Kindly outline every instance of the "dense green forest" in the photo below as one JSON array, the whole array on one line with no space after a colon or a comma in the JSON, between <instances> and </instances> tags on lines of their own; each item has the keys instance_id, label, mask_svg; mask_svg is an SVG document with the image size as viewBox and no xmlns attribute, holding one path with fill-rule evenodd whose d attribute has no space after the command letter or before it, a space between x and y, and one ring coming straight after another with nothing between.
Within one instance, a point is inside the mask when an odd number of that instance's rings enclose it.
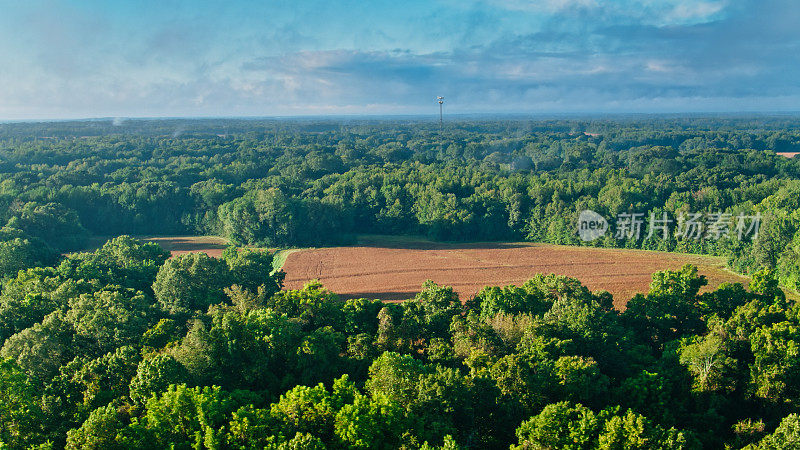
<instances>
[{"instance_id":1,"label":"dense green forest","mask_svg":"<svg viewBox=\"0 0 800 450\"><path fill-rule=\"evenodd\" d=\"M517 287L488 287L463 304L452 289L427 282L415 298L398 305L367 299L343 300L313 282L301 290L279 291L282 272L272 274L272 253L230 247L219 260L198 253L172 258L157 245L122 236L93 252L73 253L55 266L25 269L4 282L0 302L0 439L4 448L344 449L520 448L687 449L734 447L756 449L795 448L800 442L800 354L800 309L787 301L770 270L755 273L749 288L726 284L709 293L697 294L706 281L692 266L654 274L649 294L633 298L624 312L616 311L607 292L591 293L575 279L542 274Z\"/></svg>"},{"instance_id":2,"label":"dense green forest","mask_svg":"<svg viewBox=\"0 0 800 450\"><path fill-rule=\"evenodd\" d=\"M782 285L797 289L800 279L800 217L800 160L776 156L775 152L800 150L800 118L780 117L680 119L667 117L533 121L528 120L464 121L450 124L442 131L428 121L253 120L146 120L0 124L0 222L15 230L4 231L0 248L0 269L5 276L50 257L42 242L59 252L82 248L82 240L88 235L221 234L240 244L274 247L346 243L357 233L424 234L438 240L520 240L580 244L575 223L580 210L591 209L610 219L624 213L665 214L674 222L687 213L762 214L759 235L739 240L733 232L718 240L682 238L677 235L616 239L612 232L590 244L707 253L728 256L734 269L748 274L763 267L774 268Z\"/></svg>"},{"instance_id":3,"label":"dense green forest","mask_svg":"<svg viewBox=\"0 0 800 450\"><path fill-rule=\"evenodd\" d=\"M462 120L443 127L422 120L145 120L0 124L0 334L0 448L272 448L281 449L348 448L602 449L798 448L800 441L800 309L779 287L800 288L800 161L775 154L800 151L800 119L793 117L632 117L549 120ZM461 299L448 287L426 283L414 299L395 305L368 299L343 300L314 282L301 290L281 290L283 272L273 272L273 253L243 246L280 247L349 243L359 233L422 234L438 240L522 240L708 253L727 256L733 269L752 275L750 286L724 284L712 292L698 293L706 281L693 266L654 274L649 294L634 296L623 313L614 309L608 292L590 292L575 279L539 274L521 286L487 287L472 299ZM687 213L761 215L759 234L740 239L733 231L715 239L670 235L616 239L613 232L589 244L578 238L576 217L588 208L610 219L625 213L665 214L674 220ZM158 246L126 236L152 234L220 234L237 243L217 259L199 253L172 258ZM110 237L101 248L84 252L91 236Z\"/></svg>"}]
</instances>

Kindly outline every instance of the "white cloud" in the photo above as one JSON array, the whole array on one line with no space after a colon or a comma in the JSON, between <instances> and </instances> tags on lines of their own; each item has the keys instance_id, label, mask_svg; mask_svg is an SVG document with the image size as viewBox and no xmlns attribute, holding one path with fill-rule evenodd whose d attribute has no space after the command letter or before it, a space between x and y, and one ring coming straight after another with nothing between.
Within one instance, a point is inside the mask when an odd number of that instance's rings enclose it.
<instances>
[{"instance_id":1,"label":"white cloud","mask_svg":"<svg viewBox=\"0 0 800 450\"><path fill-rule=\"evenodd\" d=\"M727 6L727 2L721 1L703 2L705 1L689 1L677 4L668 15L669 18L679 21L690 21L699 20L703 21L721 12Z\"/></svg>"}]
</instances>

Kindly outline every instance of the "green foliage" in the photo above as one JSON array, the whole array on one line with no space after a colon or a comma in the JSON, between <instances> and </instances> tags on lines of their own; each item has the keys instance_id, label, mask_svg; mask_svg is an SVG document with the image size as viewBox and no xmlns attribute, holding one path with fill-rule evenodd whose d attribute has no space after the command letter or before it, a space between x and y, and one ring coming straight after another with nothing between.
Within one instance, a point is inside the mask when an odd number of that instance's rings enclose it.
<instances>
[{"instance_id":1,"label":"green foliage","mask_svg":"<svg viewBox=\"0 0 800 450\"><path fill-rule=\"evenodd\" d=\"M144 403L152 396L166 390L169 385L188 381L189 377L188 371L175 358L168 354L156 354L145 357L138 365L129 385L129 395L132 400L140 404Z\"/></svg>"},{"instance_id":2,"label":"green foliage","mask_svg":"<svg viewBox=\"0 0 800 450\"><path fill-rule=\"evenodd\" d=\"M421 292L417 294L413 300L408 300L403 306L404 313L402 320L402 325L408 338L417 339L424 336L428 338L443 337L447 335L452 318L461 313L461 303L457 295L451 287L440 286L429 280L423 284Z\"/></svg>"},{"instance_id":3,"label":"green foliage","mask_svg":"<svg viewBox=\"0 0 800 450\"><path fill-rule=\"evenodd\" d=\"M306 284L303 289L278 292L266 301L265 305L278 313L285 314L291 317L295 317L305 330L310 330L329 325L340 329L343 325L343 306L337 295L324 288L319 282L313 281Z\"/></svg>"},{"instance_id":4,"label":"green foliage","mask_svg":"<svg viewBox=\"0 0 800 450\"><path fill-rule=\"evenodd\" d=\"M302 245L312 242L325 242L336 241L341 222L336 210L329 205L316 201L293 198L276 188L252 190L241 197L221 205L217 212L223 233L237 243L256 244L273 247L280 246Z\"/></svg>"},{"instance_id":5,"label":"green foliage","mask_svg":"<svg viewBox=\"0 0 800 450\"><path fill-rule=\"evenodd\" d=\"M2 358L0 362L0 441L11 448L23 448L28 445L34 444L42 438L42 430L37 427L42 417L43 413L38 403L37 392L34 384L16 363L12 359Z\"/></svg>"},{"instance_id":6,"label":"green foliage","mask_svg":"<svg viewBox=\"0 0 800 450\"><path fill-rule=\"evenodd\" d=\"M129 382L136 372L137 366L142 358L134 347L125 346L102 356L79 365L73 361L71 365L78 366L76 372L69 374L70 381L79 393L83 401L82 409L89 410L108 404L114 400L125 399L129 394Z\"/></svg>"},{"instance_id":7,"label":"green foliage","mask_svg":"<svg viewBox=\"0 0 800 450\"><path fill-rule=\"evenodd\" d=\"M298 353L303 337L298 327L286 318L268 309L258 309L243 316L234 311L214 310L211 323L209 327L197 320L178 346L169 351L188 371L194 381L201 385L215 384L228 389L247 388L256 390L292 386L280 386L286 376L286 384L296 380L294 368L298 367Z\"/></svg>"},{"instance_id":8,"label":"green foliage","mask_svg":"<svg viewBox=\"0 0 800 450\"><path fill-rule=\"evenodd\" d=\"M336 415L334 428L336 436L346 447L356 449L388 449L399 448L401 441L401 436L405 430L404 415L401 407L383 395L369 397L358 394L354 397L353 402L344 406Z\"/></svg>"},{"instance_id":9,"label":"green foliage","mask_svg":"<svg viewBox=\"0 0 800 450\"><path fill-rule=\"evenodd\" d=\"M654 274L649 293L645 295L638 294L628 302L626 310L623 317L640 333L648 337L656 346L661 347L668 341L699 332L702 327L702 311L699 306L697 294L700 288L707 283L705 277L697 274L697 267L686 264L680 271L665 270Z\"/></svg>"},{"instance_id":10,"label":"green foliage","mask_svg":"<svg viewBox=\"0 0 800 450\"><path fill-rule=\"evenodd\" d=\"M513 286L501 287L484 287L470 303L480 305L480 317L484 319L494 316L499 313L511 314L530 313L540 315L547 311L553 305L547 291L540 289L537 284L530 281L519 287Z\"/></svg>"},{"instance_id":11,"label":"green foliage","mask_svg":"<svg viewBox=\"0 0 800 450\"><path fill-rule=\"evenodd\" d=\"M268 297L280 290L283 274L282 272L272 276L274 254L263 251L248 249L244 249L238 250L234 247L228 247L223 254L222 257L228 265L229 270L231 274L231 283L252 291L256 291L260 288L264 289L261 296Z\"/></svg>"},{"instance_id":12,"label":"green foliage","mask_svg":"<svg viewBox=\"0 0 800 450\"><path fill-rule=\"evenodd\" d=\"M209 306L224 301L225 297L223 289L231 284L230 274L225 261L210 257L203 253L190 253L176 257L165 262L158 271L153 284L153 291L162 309L169 314L186 314L196 311L205 311Z\"/></svg>"},{"instance_id":13,"label":"green foliage","mask_svg":"<svg viewBox=\"0 0 800 450\"><path fill-rule=\"evenodd\" d=\"M680 351L680 362L685 365L695 377L698 390L702 391L713 390L725 387L721 379L724 371L732 362L726 354L724 347L724 341L720 335L709 334L703 337L696 337L690 341L683 342Z\"/></svg>"},{"instance_id":14,"label":"green foliage","mask_svg":"<svg viewBox=\"0 0 800 450\"><path fill-rule=\"evenodd\" d=\"M87 232L81 224L78 215L73 211L57 203L40 204L35 202L29 202L12 209L13 214L5 226L21 230L29 235L40 239L58 249L63 251L76 249L83 245L87 236Z\"/></svg>"},{"instance_id":15,"label":"green foliage","mask_svg":"<svg viewBox=\"0 0 800 450\"><path fill-rule=\"evenodd\" d=\"M82 294L70 300L65 318L77 336L102 354L121 346L138 344L141 337L149 327L152 315L151 308L151 301L139 292L110 286L90 294Z\"/></svg>"},{"instance_id":16,"label":"green foliage","mask_svg":"<svg viewBox=\"0 0 800 450\"><path fill-rule=\"evenodd\" d=\"M48 315L40 322L8 338L0 351L0 356L13 358L25 370L39 380L48 380L57 374L60 367L73 359L80 348L75 342L74 331L61 311L57 311Z\"/></svg>"},{"instance_id":17,"label":"green foliage","mask_svg":"<svg viewBox=\"0 0 800 450\"><path fill-rule=\"evenodd\" d=\"M578 404L573 405L567 402L561 402L546 406L540 413L522 424L517 430L519 445L511 447L515 449L547 449L551 448L568 449L691 449L698 448L698 444L689 436L674 429L666 430L652 423L644 417L629 410L623 415L619 415L616 408L606 409L597 414L590 409Z\"/></svg>"},{"instance_id":18,"label":"green foliage","mask_svg":"<svg viewBox=\"0 0 800 450\"><path fill-rule=\"evenodd\" d=\"M751 337L751 345L753 354L755 358L751 371L753 388L756 395L777 403L790 403L796 406L800 401L800 372L796 369L800 363L800 328L796 320L777 323L757 329Z\"/></svg>"},{"instance_id":19,"label":"green foliage","mask_svg":"<svg viewBox=\"0 0 800 450\"><path fill-rule=\"evenodd\" d=\"M408 355L402 355L391 352L385 352L374 361L369 369L369 379L366 384L365 388L373 397L382 396L402 405L410 404L418 378L428 370L421 362Z\"/></svg>"},{"instance_id":20,"label":"green foliage","mask_svg":"<svg viewBox=\"0 0 800 450\"><path fill-rule=\"evenodd\" d=\"M65 448L71 450L84 449L101 450L105 449L114 450L120 450L126 448L121 441L119 434L124 427L124 422L119 418L120 414L114 405L108 405L92 411L88 418L79 428L71 430L67 433L67 439Z\"/></svg>"},{"instance_id":21,"label":"green foliage","mask_svg":"<svg viewBox=\"0 0 800 450\"><path fill-rule=\"evenodd\" d=\"M146 412L140 421L133 422L128 428L124 441L125 446L186 449L195 448L219 448L224 441L224 429L229 417L236 405L236 401L230 394L223 391L218 387L191 388L184 385L171 385L162 395L150 398L146 404Z\"/></svg>"},{"instance_id":22,"label":"green foliage","mask_svg":"<svg viewBox=\"0 0 800 450\"><path fill-rule=\"evenodd\" d=\"M106 242L102 247L93 252L86 252L71 254L58 266L58 272L63 276L74 279L94 279L99 281L103 284L116 284L146 292L151 290L152 281L159 269L170 256L169 252L163 250L156 243L144 243L129 236L120 236Z\"/></svg>"},{"instance_id":23,"label":"green foliage","mask_svg":"<svg viewBox=\"0 0 800 450\"><path fill-rule=\"evenodd\" d=\"M270 415L279 425L284 436L292 436L298 433L310 433L323 438L330 443L333 436L334 423L338 409L342 405L334 405L335 401L323 385L319 383L316 387L297 386L282 395L279 401L272 405Z\"/></svg>"},{"instance_id":24,"label":"green foliage","mask_svg":"<svg viewBox=\"0 0 800 450\"><path fill-rule=\"evenodd\" d=\"M695 435L705 448L795 448L800 397L797 375L798 308L781 287L797 288L800 191L798 160L775 156L774 149L800 150L796 118L766 118L742 118L516 121L473 121L453 124L447 134L435 133L424 124L395 122L338 124L322 121L132 121L123 133L102 122L0 124L0 225L0 277L0 446L12 448L303 448L505 448L517 441L522 448L696 448ZM538 274L519 286L488 286L463 305L451 288L427 282L413 300L391 305L368 299L343 299L314 282L299 290L281 290L282 273L273 273L274 254L260 249L227 249L220 260L199 254L175 257L155 245L121 235L94 251L57 255L80 247L88 235L221 234L239 243L286 247L348 242L355 233L423 234L437 239L470 241L517 240L704 253L726 257L734 270L753 274L750 287L727 284L699 295L706 280L692 267L656 273L649 293L632 299L624 312L615 311L608 293L592 293L576 279ZM665 213L673 220L687 212L763 215L759 237L730 235L718 241L680 237L616 240L611 229L604 238L585 244L575 235L575 217L585 208L611 219L621 212ZM188 131L173 138L178 126Z\"/></svg>"},{"instance_id":25,"label":"green foliage","mask_svg":"<svg viewBox=\"0 0 800 450\"><path fill-rule=\"evenodd\" d=\"M90 291L92 286L82 281L67 280L57 275L56 271L51 268L37 268L19 272L15 278L6 281L0 294L0 340L3 341L13 334L30 327L39 322L47 315L57 310L65 308L70 298L83 292Z\"/></svg>"},{"instance_id":26,"label":"green foliage","mask_svg":"<svg viewBox=\"0 0 800 450\"><path fill-rule=\"evenodd\" d=\"M774 269L765 268L753 274L750 284L750 290L755 293L760 294L768 301L779 301L781 302L785 300L785 295L779 287Z\"/></svg>"},{"instance_id":27,"label":"green foliage","mask_svg":"<svg viewBox=\"0 0 800 450\"><path fill-rule=\"evenodd\" d=\"M767 436L756 445L748 446L747 449L760 450L773 450L795 448L800 447L800 415L796 414L791 414L783 419L773 434Z\"/></svg>"},{"instance_id":28,"label":"green foliage","mask_svg":"<svg viewBox=\"0 0 800 450\"><path fill-rule=\"evenodd\" d=\"M58 254L43 241L40 239L28 236L20 230L16 230L12 228L4 227L0 230L0 277L11 277L16 276L17 272L28 268L45 266L53 264L58 258Z\"/></svg>"},{"instance_id":29,"label":"green foliage","mask_svg":"<svg viewBox=\"0 0 800 450\"><path fill-rule=\"evenodd\" d=\"M519 445L511 448L520 449L537 449L556 448L568 450L587 449L594 447L602 423L594 413L589 409L580 405L571 406L569 402L561 402L545 406L539 414L524 422L517 430Z\"/></svg>"}]
</instances>

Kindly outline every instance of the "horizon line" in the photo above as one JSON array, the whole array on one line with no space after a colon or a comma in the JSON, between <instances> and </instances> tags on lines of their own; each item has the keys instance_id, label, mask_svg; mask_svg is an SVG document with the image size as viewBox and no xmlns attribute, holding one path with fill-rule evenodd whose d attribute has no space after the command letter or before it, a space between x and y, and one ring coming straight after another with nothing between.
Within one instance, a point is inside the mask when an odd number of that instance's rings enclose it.
<instances>
[{"instance_id":1,"label":"horizon line","mask_svg":"<svg viewBox=\"0 0 800 450\"><path fill-rule=\"evenodd\" d=\"M45 117L20 119L0 118L0 124L110 121L119 120L125 121L194 120L269 120L349 119L376 120L423 118L438 119L439 115L431 113L421 113L399 114L395 113L379 114L359 113L347 114L310 114L288 115L181 115L147 116L108 116L49 118ZM545 119L550 118L572 118L605 116L609 117L654 116L688 117L699 116L800 116L800 110L766 110L752 111L748 110L734 111L683 111L662 112L620 111L616 112L596 111L574 112L477 112L445 114L445 117L458 118L475 118L486 117L522 119L529 118Z\"/></svg>"}]
</instances>

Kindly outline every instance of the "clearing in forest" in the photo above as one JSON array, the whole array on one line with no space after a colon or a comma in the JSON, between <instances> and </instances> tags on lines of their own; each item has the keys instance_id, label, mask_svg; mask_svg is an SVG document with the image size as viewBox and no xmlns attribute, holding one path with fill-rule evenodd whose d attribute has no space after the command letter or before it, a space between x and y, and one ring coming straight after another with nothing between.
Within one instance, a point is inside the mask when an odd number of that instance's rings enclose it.
<instances>
[{"instance_id":1,"label":"clearing in forest","mask_svg":"<svg viewBox=\"0 0 800 450\"><path fill-rule=\"evenodd\" d=\"M216 236L150 236L148 237L139 237L144 241L153 242L157 243L164 249L171 252L172 256L175 256L187 253L197 253L201 252L213 257L221 257L222 253L229 244L228 240L222 237Z\"/></svg>"},{"instance_id":2,"label":"clearing in forest","mask_svg":"<svg viewBox=\"0 0 800 450\"><path fill-rule=\"evenodd\" d=\"M219 236L149 236L135 235L134 237L145 242L153 242L158 244L165 250L169 251L173 257L187 253L205 253L213 257L221 257L223 251L230 245L228 240ZM101 247L104 243L113 238L112 236L93 236L88 241L83 251L93 251Z\"/></svg>"},{"instance_id":3,"label":"clearing in forest","mask_svg":"<svg viewBox=\"0 0 800 450\"><path fill-rule=\"evenodd\" d=\"M599 248L526 243L485 243L453 244L437 243L419 239L375 236L365 236L354 246L297 250L287 255L283 269L286 273L285 285L287 289L301 288L308 280L319 279L326 288L346 298L377 298L388 302L412 298L425 280L430 279L439 284L453 287L464 302L484 286L520 285L537 273L553 273L577 278L591 290L606 290L612 293L616 307L622 308L634 294L647 293L653 272L666 269L678 269L686 263L694 264L710 281L705 290L714 288L722 282L740 282L747 285L748 279L726 270L724 258L698 255L639 250Z\"/></svg>"}]
</instances>

